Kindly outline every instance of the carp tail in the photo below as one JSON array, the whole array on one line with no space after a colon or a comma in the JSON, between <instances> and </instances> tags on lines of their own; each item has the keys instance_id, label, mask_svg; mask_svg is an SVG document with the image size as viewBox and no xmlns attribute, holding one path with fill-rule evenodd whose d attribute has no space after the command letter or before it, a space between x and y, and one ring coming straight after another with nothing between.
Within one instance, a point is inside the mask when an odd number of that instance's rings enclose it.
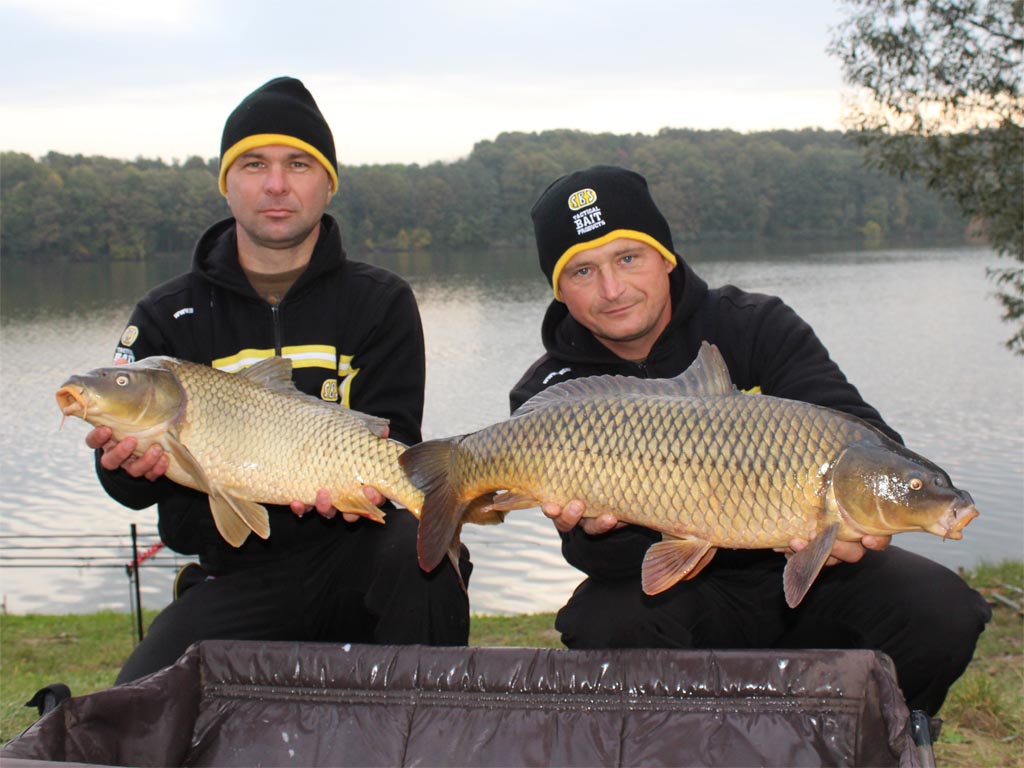
<instances>
[{"instance_id":1,"label":"carp tail","mask_svg":"<svg viewBox=\"0 0 1024 768\"><path fill-rule=\"evenodd\" d=\"M419 488L424 494L417 536L417 553L420 566L425 571L432 571L449 552L458 552L461 524L470 504L460 498L460 490L452 479L460 450L457 437L423 442L404 451L399 458L399 463L413 484Z\"/></svg>"}]
</instances>

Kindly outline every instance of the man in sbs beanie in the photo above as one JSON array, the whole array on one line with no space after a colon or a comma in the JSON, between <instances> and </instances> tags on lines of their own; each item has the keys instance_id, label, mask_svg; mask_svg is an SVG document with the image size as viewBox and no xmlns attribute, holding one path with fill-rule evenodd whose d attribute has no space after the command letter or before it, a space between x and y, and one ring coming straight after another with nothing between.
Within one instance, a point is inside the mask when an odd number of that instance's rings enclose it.
<instances>
[{"instance_id":1,"label":"man in sbs beanie","mask_svg":"<svg viewBox=\"0 0 1024 768\"><path fill-rule=\"evenodd\" d=\"M152 289L137 304L115 350L115 363L125 363L155 355L168 355L235 372L274 355L293 359L293 383L302 393L389 420L390 437L410 445L420 441L425 375L423 333L416 300L407 282L391 272L346 258L337 222L325 210L339 183L333 134L311 94L299 80L283 76L267 82L245 97L224 122L218 183L232 216L212 225L197 241L190 271ZM96 452L96 469L103 487L116 501L136 509L157 504L160 537L170 549L199 558L177 582L175 599L157 617L118 675L117 683L128 682L174 662L191 643L208 638L403 644L466 645L469 631L468 598L460 580L467 581L472 567L463 548L459 574L448 562L427 575L419 567L416 555L417 519L407 510L394 508L374 487L363 488L369 504L387 507L384 526L353 513L337 514L327 491L282 507L268 506L270 534L265 541L252 533L237 547L222 537L207 495L178 485L164 477L170 459L156 445L137 457L133 437L116 443L107 428L96 428L85 439Z\"/></svg>"},{"instance_id":2,"label":"man in sbs beanie","mask_svg":"<svg viewBox=\"0 0 1024 768\"><path fill-rule=\"evenodd\" d=\"M884 651L892 658L909 706L934 715L972 657L976 642L991 614L985 601L950 569L889 544L889 537L866 536L859 542L838 542L813 586L795 610L783 600L782 574L787 554L768 550L719 550L698 575L654 596L643 594L640 566L648 548L662 537L656 531L619 522L612 515L585 519L582 499L544 507L562 537L563 557L587 576L557 615L556 626L568 648L672 647L677 648L782 648L859 647ZM580 377L605 374L659 378L673 378L690 366L704 341L717 345L738 388L833 408L861 419L902 443L900 438L850 384L809 325L777 297L747 292L730 285L711 289L676 252L668 224L654 202L643 176L614 166L596 166L557 178L540 196L532 210L540 267L554 294L540 329L546 352L526 372L510 393L512 411L550 385ZM803 548L807 542L793 541L793 549Z\"/></svg>"}]
</instances>

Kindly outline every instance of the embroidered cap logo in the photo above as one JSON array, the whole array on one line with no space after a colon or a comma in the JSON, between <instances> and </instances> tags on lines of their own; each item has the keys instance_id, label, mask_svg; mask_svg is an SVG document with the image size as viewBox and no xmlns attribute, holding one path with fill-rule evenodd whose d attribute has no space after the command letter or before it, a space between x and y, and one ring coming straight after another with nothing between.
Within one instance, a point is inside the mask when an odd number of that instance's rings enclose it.
<instances>
[{"instance_id":1,"label":"embroidered cap logo","mask_svg":"<svg viewBox=\"0 0 1024 768\"><path fill-rule=\"evenodd\" d=\"M592 189L586 188L573 193L568 199L568 206L573 211L577 211L596 202L597 198L596 192Z\"/></svg>"},{"instance_id":2,"label":"embroidered cap logo","mask_svg":"<svg viewBox=\"0 0 1024 768\"><path fill-rule=\"evenodd\" d=\"M597 195L593 189L585 188L572 193L568 199L568 207L575 212L572 217L577 236L583 235L606 225L600 207L596 205Z\"/></svg>"}]
</instances>

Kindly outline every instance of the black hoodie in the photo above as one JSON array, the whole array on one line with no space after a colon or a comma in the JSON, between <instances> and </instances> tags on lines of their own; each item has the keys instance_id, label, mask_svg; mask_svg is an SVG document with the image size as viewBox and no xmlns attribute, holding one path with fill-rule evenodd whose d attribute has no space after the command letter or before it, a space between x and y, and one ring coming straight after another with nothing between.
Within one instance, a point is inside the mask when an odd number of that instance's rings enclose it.
<instances>
[{"instance_id":1,"label":"black hoodie","mask_svg":"<svg viewBox=\"0 0 1024 768\"><path fill-rule=\"evenodd\" d=\"M424 341L418 308L410 286L397 275L377 267L347 260L336 221L326 214L308 266L276 307L257 296L238 264L235 221L229 218L214 225L200 238L194 253L191 271L149 291L136 306L114 357L121 362L165 354L233 371L259 355L282 354L307 360L293 369L293 379L299 390L390 420L390 437L410 445L420 441L425 375ZM170 548L185 554L199 554L202 562L216 572L255 565L293 553L299 547L320 543L327 530L342 527L340 516L329 521L314 513L298 518L286 507L270 507L271 536L266 542L252 535L236 550L221 539L214 526L206 495L162 478L155 483L102 469L97 451L97 471L102 485L114 499L137 510L158 503L160 536Z\"/></svg>"},{"instance_id":2,"label":"black hoodie","mask_svg":"<svg viewBox=\"0 0 1024 768\"><path fill-rule=\"evenodd\" d=\"M808 324L776 296L750 293L729 285L712 290L682 259L670 275L673 313L670 322L642 363L627 361L615 355L570 315L564 303L552 301L542 323L542 338L546 351L526 372L509 394L513 412L532 396L558 382L590 375L613 374L665 379L680 374L694 361L703 340L717 345L738 388L747 390L759 387L763 394L821 405L857 416L902 443L900 436L889 427L846 378ZM632 525L601 536L588 536L578 526L563 536L563 555L570 564L592 577L608 579L638 576L646 548L661 534ZM762 552L737 553L737 559L748 561L765 557Z\"/></svg>"}]
</instances>

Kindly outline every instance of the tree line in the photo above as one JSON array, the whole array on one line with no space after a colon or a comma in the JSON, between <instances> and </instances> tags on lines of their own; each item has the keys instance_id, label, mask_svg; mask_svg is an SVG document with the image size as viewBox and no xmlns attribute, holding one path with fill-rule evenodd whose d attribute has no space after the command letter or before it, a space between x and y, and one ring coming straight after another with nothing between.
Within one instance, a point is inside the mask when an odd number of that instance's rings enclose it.
<instances>
[{"instance_id":1,"label":"tree line","mask_svg":"<svg viewBox=\"0 0 1024 768\"><path fill-rule=\"evenodd\" d=\"M771 239L820 237L911 238L964 235L968 223L958 209L918 180L897 178L867 165L853 135L838 131L809 130L750 133L665 129L654 135L593 134L569 130L500 134L495 140L478 142L468 157L451 163L341 166L340 188L327 210L340 221L346 246L357 255L377 250L472 249L533 244L529 209L548 184L566 172L602 162L635 169L646 177L678 243L735 239ZM217 187L217 159L190 158L183 163L146 159L129 161L53 153L38 158L7 151L0 156L2 219L0 253L11 259L139 260L162 253L188 251L204 228L229 213Z\"/></svg>"}]
</instances>

